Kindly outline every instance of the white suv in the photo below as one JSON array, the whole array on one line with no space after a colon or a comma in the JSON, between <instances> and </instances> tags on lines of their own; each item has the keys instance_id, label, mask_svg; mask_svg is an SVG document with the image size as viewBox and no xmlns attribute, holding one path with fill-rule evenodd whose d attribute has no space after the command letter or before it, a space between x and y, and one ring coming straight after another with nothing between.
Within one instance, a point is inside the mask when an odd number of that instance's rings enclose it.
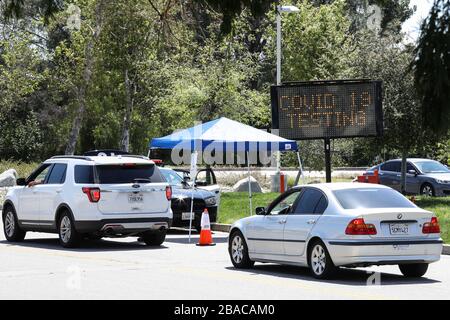
<instances>
[{"instance_id":1,"label":"white suv","mask_svg":"<svg viewBox=\"0 0 450 320\"><path fill-rule=\"evenodd\" d=\"M82 238L91 238L138 236L148 245L159 245L164 242L166 233L172 222L172 214L170 202L172 191L154 162L145 157L124 155L122 156L56 156L44 162L26 179L17 179L17 185L7 193L2 215L5 235L8 241L22 241L27 231L57 233L63 247L75 247Z\"/></svg>"}]
</instances>

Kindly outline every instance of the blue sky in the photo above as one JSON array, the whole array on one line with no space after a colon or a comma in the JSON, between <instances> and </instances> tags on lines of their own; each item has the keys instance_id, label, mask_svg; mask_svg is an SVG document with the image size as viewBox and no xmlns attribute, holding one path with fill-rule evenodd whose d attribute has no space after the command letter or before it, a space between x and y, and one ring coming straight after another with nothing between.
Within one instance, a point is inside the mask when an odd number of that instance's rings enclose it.
<instances>
[{"instance_id":1,"label":"blue sky","mask_svg":"<svg viewBox=\"0 0 450 320\"><path fill-rule=\"evenodd\" d=\"M420 31L420 25L424 18L426 18L431 8L434 1L432 0L410 0L410 7L417 6L417 10L413 16L403 24L403 30L407 35L407 41L412 42L416 40L419 35Z\"/></svg>"}]
</instances>

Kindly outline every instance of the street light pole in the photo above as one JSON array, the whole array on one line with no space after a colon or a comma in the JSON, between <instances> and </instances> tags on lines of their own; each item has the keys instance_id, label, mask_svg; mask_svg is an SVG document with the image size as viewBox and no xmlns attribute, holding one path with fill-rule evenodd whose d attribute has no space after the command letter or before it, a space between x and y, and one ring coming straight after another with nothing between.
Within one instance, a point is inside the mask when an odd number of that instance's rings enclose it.
<instances>
[{"instance_id":1,"label":"street light pole","mask_svg":"<svg viewBox=\"0 0 450 320\"><path fill-rule=\"evenodd\" d=\"M280 8L278 5L276 15L276 29L277 27L276 34L277 34L276 47L277 68L276 75L276 84L279 85L281 84L281 36L282 38L281 29L281 15Z\"/></svg>"},{"instance_id":2,"label":"street light pole","mask_svg":"<svg viewBox=\"0 0 450 320\"><path fill-rule=\"evenodd\" d=\"M283 12L290 13L294 13L299 11L298 7L292 6L276 6L276 38L277 36L276 43L276 57L277 61L276 74L276 84L277 86L281 84L281 62L282 58L281 45L282 38L281 25L281 13ZM281 155L280 151L276 151L276 175L280 176L281 166Z\"/></svg>"},{"instance_id":3,"label":"street light pole","mask_svg":"<svg viewBox=\"0 0 450 320\"><path fill-rule=\"evenodd\" d=\"M281 17L280 6L277 6L276 13L276 38L277 36L276 43L276 57L277 61L276 72L276 84L277 86L281 84L281 38L282 34L281 33ZM276 173L279 177L281 170L281 155L280 151L276 151Z\"/></svg>"}]
</instances>

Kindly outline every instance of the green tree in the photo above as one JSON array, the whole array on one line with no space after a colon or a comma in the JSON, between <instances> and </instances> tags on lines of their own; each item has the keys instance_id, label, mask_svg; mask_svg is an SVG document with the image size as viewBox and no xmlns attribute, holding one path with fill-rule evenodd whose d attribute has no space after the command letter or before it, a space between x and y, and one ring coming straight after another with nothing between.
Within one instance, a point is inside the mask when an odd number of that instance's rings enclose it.
<instances>
[{"instance_id":1,"label":"green tree","mask_svg":"<svg viewBox=\"0 0 450 320\"><path fill-rule=\"evenodd\" d=\"M448 133L450 129L450 36L449 28L450 24L450 1L446 0L436 0L427 19L424 22L421 28L421 33L415 53L415 59L412 65L415 78L415 86L420 97L421 101L421 111L423 119L423 125L435 133L442 136Z\"/></svg>"}]
</instances>

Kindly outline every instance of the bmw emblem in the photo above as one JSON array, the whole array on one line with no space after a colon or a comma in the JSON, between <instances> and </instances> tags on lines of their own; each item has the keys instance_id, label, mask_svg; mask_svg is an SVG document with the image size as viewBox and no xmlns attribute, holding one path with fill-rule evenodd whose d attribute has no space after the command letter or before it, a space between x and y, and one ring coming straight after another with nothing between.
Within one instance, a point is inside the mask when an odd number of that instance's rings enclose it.
<instances>
[{"instance_id":1,"label":"bmw emblem","mask_svg":"<svg viewBox=\"0 0 450 320\"><path fill-rule=\"evenodd\" d=\"M402 219L403 215L402 214L398 214L397 217L398 219Z\"/></svg>"}]
</instances>

